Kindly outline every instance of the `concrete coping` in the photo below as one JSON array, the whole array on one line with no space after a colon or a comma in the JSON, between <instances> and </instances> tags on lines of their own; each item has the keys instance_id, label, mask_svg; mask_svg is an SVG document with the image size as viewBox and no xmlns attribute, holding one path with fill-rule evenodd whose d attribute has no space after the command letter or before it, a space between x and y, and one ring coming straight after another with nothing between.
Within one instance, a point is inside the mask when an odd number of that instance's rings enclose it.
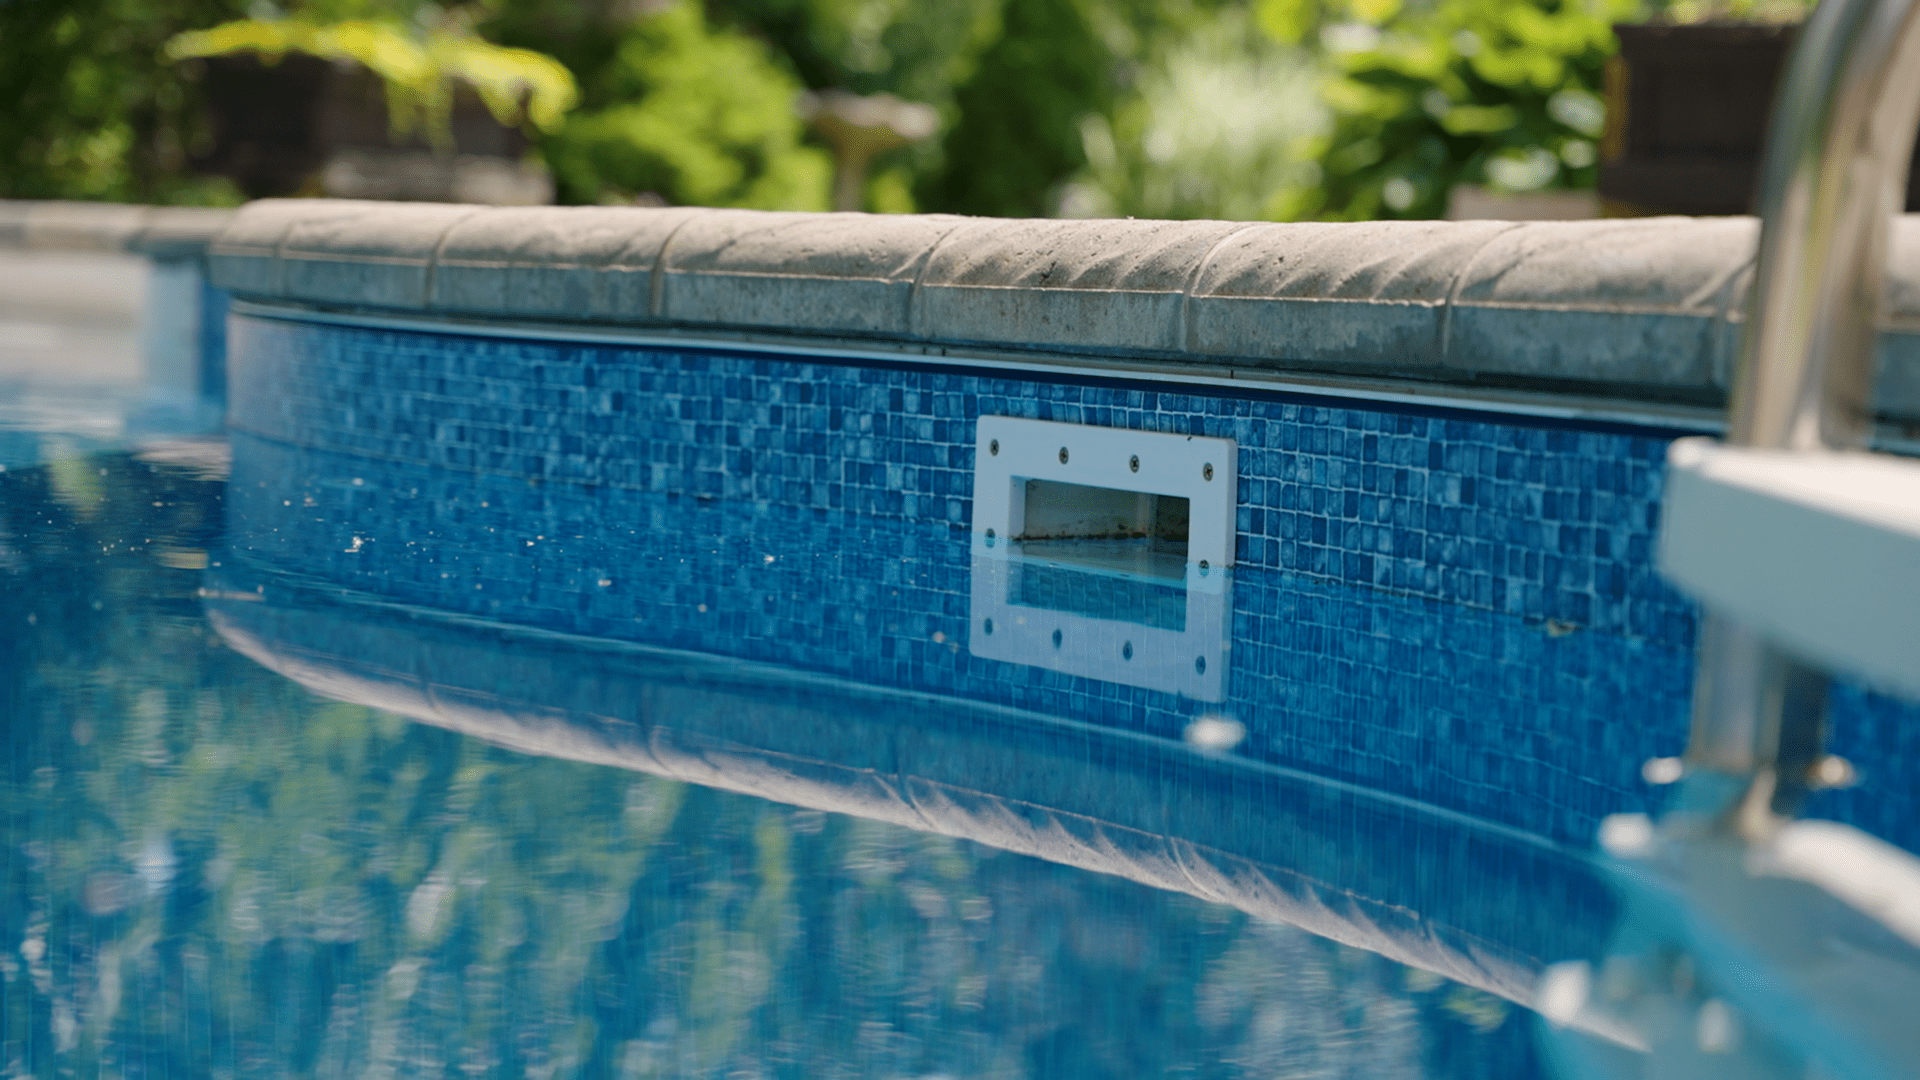
<instances>
[{"instance_id":1,"label":"concrete coping","mask_svg":"<svg viewBox=\"0 0 1920 1080\"><path fill-rule=\"evenodd\" d=\"M420 316L781 335L959 349L1014 350L1248 375L1299 372L1520 387L1643 400L1714 404L1723 399L1752 268L1758 225L1752 217L1620 219L1572 222L1259 223L1203 221L979 219L939 215L809 214L685 208L504 208L313 199L259 201L240 209L208 248L213 283L245 299ZM1880 402L1891 413L1920 417L1920 215L1897 222Z\"/></svg>"},{"instance_id":2,"label":"concrete coping","mask_svg":"<svg viewBox=\"0 0 1920 1080\"><path fill-rule=\"evenodd\" d=\"M150 206L85 202L0 200L0 247L18 249L138 253L161 259L196 257L203 253L212 239L231 221L236 211L226 209Z\"/></svg>"}]
</instances>

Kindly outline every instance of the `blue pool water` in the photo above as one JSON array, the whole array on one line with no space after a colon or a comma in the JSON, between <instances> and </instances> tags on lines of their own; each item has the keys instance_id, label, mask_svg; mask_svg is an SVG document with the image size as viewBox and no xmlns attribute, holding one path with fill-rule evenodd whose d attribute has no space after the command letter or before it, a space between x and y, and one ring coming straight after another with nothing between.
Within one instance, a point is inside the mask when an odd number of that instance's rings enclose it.
<instances>
[{"instance_id":1,"label":"blue pool water","mask_svg":"<svg viewBox=\"0 0 1920 1080\"><path fill-rule=\"evenodd\" d=\"M1121 383L908 367L853 367L714 351L448 337L240 316L232 323L231 428L216 445L66 454L0 476L0 704L9 751L0 789L8 894L0 909L0 1056L23 1075L1138 1076L1546 1076L1543 1025L1524 1007L1547 964L1602 956L1621 916L1617 894L1588 855L1601 817L1661 805L1639 766L1683 746L1694 614L1650 569L1665 433L1267 395L1204 397ZM973 421L1011 415L1235 438L1240 448L1237 566L1220 598L1221 700L1192 699L1116 665L1103 677L980 655L981 609L1205 635L1192 608L1079 568L1037 563L1016 582L976 558L968 527ZM1914 851L1920 841L1904 763L1916 761L1911 707L1843 687L1833 737L1865 781L1815 807Z\"/></svg>"}]
</instances>

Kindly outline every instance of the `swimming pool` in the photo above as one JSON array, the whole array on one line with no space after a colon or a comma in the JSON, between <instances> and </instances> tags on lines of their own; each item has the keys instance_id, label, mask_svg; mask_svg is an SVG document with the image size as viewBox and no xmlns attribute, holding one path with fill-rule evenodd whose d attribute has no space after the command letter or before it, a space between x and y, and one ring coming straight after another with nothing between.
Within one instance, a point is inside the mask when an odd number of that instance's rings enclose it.
<instances>
[{"instance_id":1,"label":"swimming pool","mask_svg":"<svg viewBox=\"0 0 1920 1080\"><path fill-rule=\"evenodd\" d=\"M219 442L74 455L2 473L7 603L27 627L7 640L9 902L3 1043L24 1072L598 1075L1560 1075L1639 1061L1638 1035L1585 1017L1557 1030L1529 1012L1555 963L1605 960L1645 912L1592 849L1603 818L1663 805L1641 766L1684 745L1695 614L1650 565L1666 442L1689 429L1649 408L1634 416L1519 410L1491 398L1157 380L1147 372L840 349L400 319L244 293L229 327L229 425ZM980 418L999 416L1234 441L1234 567L1205 585L1041 553L983 562L971 510ZM1862 784L1820 796L1815 811L1914 851L1912 706L1852 687L1835 698L1834 749L1860 765ZM1064 654L1148 640L1150 630L1210 648L1212 683L1172 683L1125 652L1089 669ZM1064 633L1024 658L983 647L989 618L1046 620Z\"/></svg>"}]
</instances>

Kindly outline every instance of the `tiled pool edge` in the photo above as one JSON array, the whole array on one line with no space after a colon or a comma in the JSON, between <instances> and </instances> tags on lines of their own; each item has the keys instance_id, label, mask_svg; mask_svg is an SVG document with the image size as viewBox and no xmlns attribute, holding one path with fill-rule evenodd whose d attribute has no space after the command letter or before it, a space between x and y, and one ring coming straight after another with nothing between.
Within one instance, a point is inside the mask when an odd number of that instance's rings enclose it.
<instances>
[{"instance_id":1,"label":"tiled pool edge","mask_svg":"<svg viewBox=\"0 0 1920 1080\"><path fill-rule=\"evenodd\" d=\"M46 250L120 252L142 254L159 259L198 257L204 254L212 239L231 222L235 212L227 209L63 201L0 200L0 247Z\"/></svg>"},{"instance_id":2,"label":"tiled pool edge","mask_svg":"<svg viewBox=\"0 0 1920 1080\"><path fill-rule=\"evenodd\" d=\"M708 349L604 346L471 338L240 316L232 320L232 427L289 445L498 476L939 521L963 528L969 520L974 419L999 415L1232 438L1240 445L1236 556L1241 565L1296 572L1515 615L1540 624L1550 619L1683 647L1691 646L1691 609L1660 582L1650 561L1667 433L1348 401L1010 373L821 362Z\"/></svg>"},{"instance_id":3,"label":"tiled pool edge","mask_svg":"<svg viewBox=\"0 0 1920 1080\"><path fill-rule=\"evenodd\" d=\"M236 432L225 566L257 568L277 597L276 576L460 617L738 659L1175 739L1197 713L1224 708L1247 726L1240 754L1379 789L1584 846L1602 814L1649 805L1639 762L1679 750L1690 662L1684 650L1598 632L1565 632L1482 608L1350 585L1322 576L1247 570L1232 581L1231 693L1224 704L983 655L972 648L981 630L967 603L973 569L964 532L943 521L910 522L893 515L553 482L300 448Z\"/></svg>"},{"instance_id":4,"label":"tiled pool edge","mask_svg":"<svg viewBox=\"0 0 1920 1080\"><path fill-rule=\"evenodd\" d=\"M362 315L783 339L795 345L858 346L910 355L1014 352L1091 367L1251 381L1301 379L1483 396L1502 394L1687 409L1706 417L1723 401L1757 233L1752 218L1675 218L1571 222L1377 222L1360 224L1014 220L624 208L499 208L287 199L248 205L208 248L215 282L245 300ZM1920 217L1900 220L1890 278L1880 403L1891 418L1920 418Z\"/></svg>"},{"instance_id":5,"label":"tiled pool edge","mask_svg":"<svg viewBox=\"0 0 1920 1080\"><path fill-rule=\"evenodd\" d=\"M1352 539L1310 538L1328 558L1303 568L1333 582L1355 583L1546 625L1550 620L1675 650L1691 647L1693 609L1657 580L1649 556L1665 438L1679 431L1624 428L1579 417L1490 413L1465 386L1453 406L1380 399L1341 401L1336 378L1297 398L1242 379L1181 387L1176 364L1150 358L1091 357L1085 364L1048 365L1042 355L1021 366L949 363L925 343L860 336L861 349L842 351L815 333L663 322L510 318L405 306L405 288L378 304L275 297L257 274L234 321L235 429L281 444L431 467L494 481L570 483L902 516L932 515L958 529L966 522L967 418L981 414L978 385L969 405L962 384L991 384L988 408L1011 414L1133 426L1200 422L1201 432L1252 440L1236 423L1307 432L1322 445L1259 447L1310 462L1301 493L1353 495L1351 521L1284 505L1284 496L1248 485L1273 482L1273 471L1242 464L1242 545L1249 564L1298 571L1299 523L1316 517ZM1545 472L1581 455L1580 440L1619 440L1586 456L1641 463L1643 477L1626 497L1630 526L1618 552L1619 574L1592 574L1591 546L1606 529L1574 527L1576 590L1490 590L1495 577L1544 582L1565 573L1567 554L1533 536L1509 544L1519 561L1464 569L1465 587L1406 590L1392 580L1400 542L1416 533L1390 519L1360 521L1360 502L1378 508L1408 493L1367 490L1415 462L1367 461L1369 435L1390 445L1427 438L1442 450L1424 469L1458 482L1483 463L1495 485L1517 481L1523 499L1506 516L1523 529L1565 513L1592 515L1576 502L1594 483L1560 473L1550 509ZM1849 690L1839 708L1871 719L1835 749L1869 758L1908 740L1887 718L1911 708ZM1447 457L1448 424L1484 425L1487 459L1467 469ZM867 457L830 446L836 410L843 425L864 416L881 451ZM1596 582L1634 600L1595 617ZM827 465L856 469L835 504ZM655 275L657 269L558 268L562 273ZM1882 822L1878 832L1914 844L1903 822ZM661 305L671 285L654 276L646 304ZM729 346L728 330L759 334L754 348ZM432 258L395 270L434 277ZM1850 820L1881 812L1868 804L1842 814ZM1137 378L1144 367L1166 376L1157 383ZM1397 430L1408 419L1426 426L1423 433ZM613 475L644 464L646 475Z\"/></svg>"},{"instance_id":6,"label":"tiled pool edge","mask_svg":"<svg viewBox=\"0 0 1920 1080\"><path fill-rule=\"evenodd\" d=\"M938 480L957 445L870 434L891 460L857 461L838 498L810 476L828 453L833 409L841 409L843 430L859 428L859 403L833 404L849 388L904 424L970 427L940 413L962 395L942 384L979 377L841 367L822 380L804 366L728 355L659 356L600 348L599 364L628 370L600 389L659 405L627 456L672 466L635 482L546 467L545 457L453 462L473 446L392 435L388 420L429 418L404 391L364 390L354 429L264 422L265 438L239 417L230 529L252 559L396 600L529 625L733 656L1175 735L1196 706L1157 694L967 657L965 505ZM1237 582L1233 628L1238 706L1258 755L1584 844L1602 814L1649 805L1639 763L1681 747L1693 611L1645 570L1618 569L1656 592L1634 608L1616 604L1602 626L1550 623L1513 587L1514 611L1495 610L1474 595L1374 587L1343 558L1309 573ZM362 383L373 369L415 373L447 345L456 357L477 342L274 322L277 344L262 344L242 319L240 339L253 355L337 377L336 389ZM1863 763L1910 758L1911 708L1850 689L1840 701L1835 749ZM1897 800L1842 793L1832 813L1906 845L1920 844ZM680 419L683 403L724 398L726 380L756 384L734 398L735 417ZM717 454L754 453L765 467L745 476L702 468L700 427ZM689 516L728 521L720 551L685 550ZM512 356L539 358L554 347L497 342L484 361L510 380ZM678 381L679 392L649 396L616 387L641 376ZM1033 401L1033 410L1079 408L1114 391L1066 387L1083 401ZM895 534L926 502L937 511L903 548ZM1658 478L1658 440L1602 435L1602 451L1623 440L1649 443L1648 479ZM298 404L316 384L267 372ZM610 420L605 410L562 415L582 431ZM1511 451L1508 462L1559 458L1545 445ZM1153 409L1158 420L1206 418L1207 401L1193 414ZM728 451L728 432L771 441ZM1444 784L1408 787L1407 776L1432 773ZM1494 576L1460 574L1452 580L1473 586ZM316 351L348 363L304 363ZM260 400L243 380L239 402ZM1467 421L1430 419L1429 430ZM1653 488L1634 502L1658 505Z\"/></svg>"},{"instance_id":7,"label":"tiled pool edge","mask_svg":"<svg viewBox=\"0 0 1920 1080\"><path fill-rule=\"evenodd\" d=\"M1724 428L1724 410L1696 405L1618 399L1581 390L1549 391L1487 385L1463 385L1346 373L1296 370L1251 373L1223 366L1179 365L1129 358L1076 356L1071 353L1012 347L955 346L712 327L642 327L385 312L297 303L233 300L227 310L239 315L264 320L455 337L678 351L734 353L792 362L1007 376L1051 382L1120 383L1230 397L1268 397L1370 405L1404 411L1515 417L1530 422L1598 429L1712 435Z\"/></svg>"}]
</instances>

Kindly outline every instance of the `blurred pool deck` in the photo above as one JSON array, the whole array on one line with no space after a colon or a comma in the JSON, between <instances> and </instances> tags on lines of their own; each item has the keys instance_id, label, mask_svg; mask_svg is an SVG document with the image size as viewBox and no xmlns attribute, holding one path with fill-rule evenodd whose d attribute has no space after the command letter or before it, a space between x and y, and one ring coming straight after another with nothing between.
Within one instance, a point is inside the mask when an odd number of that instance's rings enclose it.
<instances>
[{"instance_id":1,"label":"blurred pool deck","mask_svg":"<svg viewBox=\"0 0 1920 1080\"><path fill-rule=\"evenodd\" d=\"M145 376L140 337L152 271L145 256L129 253L0 250L0 384L7 394L24 384L43 390L94 388L136 391Z\"/></svg>"}]
</instances>

